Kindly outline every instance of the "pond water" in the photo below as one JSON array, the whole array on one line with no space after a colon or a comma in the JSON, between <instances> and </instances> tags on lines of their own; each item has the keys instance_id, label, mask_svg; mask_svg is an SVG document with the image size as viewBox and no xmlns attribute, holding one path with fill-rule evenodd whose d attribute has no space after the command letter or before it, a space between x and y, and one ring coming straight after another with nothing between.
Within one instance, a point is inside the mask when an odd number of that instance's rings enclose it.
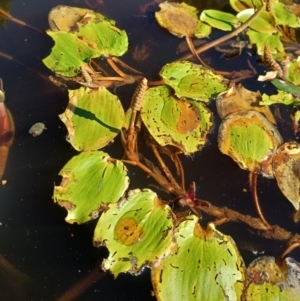
<instances>
[{"instance_id":1,"label":"pond water","mask_svg":"<svg viewBox=\"0 0 300 301\"><path fill-rule=\"evenodd\" d=\"M64 220L66 211L54 203L52 198L54 185L60 183L59 171L63 166L76 152L65 139L67 131L58 117L64 110L68 102L67 91L57 87L45 78L52 74L43 64L41 60L48 55L53 44L52 40L27 27L5 20L0 27L0 52L12 57L0 56L0 76L3 80L6 97L6 105L11 110L16 126L15 142L11 148L4 178L8 182L0 188L0 300L73 300L59 298L79 281L91 275L95 275L95 282L76 300L128 300L132 301L147 300L156 300L151 295L150 273L147 269L138 277L123 275L114 280L111 275L90 273L107 254L107 250L93 247L92 240L95 221L80 226L67 224ZM154 19L155 1L139 0L100 0L96 1L88 0L19 0L5 1L1 0L7 4L11 15L43 31L48 28L47 15L51 8L59 4L86 7L96 10L117 21L118 27L126 30L129 36L130 46L128 53L124 55L123 60L135 68L143 72L148 79L157 79L158 72L163 65L177 58L176 50L181 40L172 36L158 26ZM191 158L182 158L186 171L186 182L196 181L198 196L218 206L227 206L243 213L257 216L248 187L248 173L242 170L228 157L221 154L217 147L217 127L220 121L216 116L216 126L203 150ZM293 208L280 192L275 180L259 178L259 194L263 210L271 224L278 224L292 232L299 232L299 228L292 220ZM273 256L278 256L287 247L281 242L261 239L249 230L246 226L238 224L225 224L219 229L234 238L241 250L244 260L248 263L256 257L250 249L261 251ZM228 70L247 69L245 55L231 61L223 61L225 66L220 66L220 54L213 50L204 55L215 68ZM135 86L118 87L117 93L121 100L128 105ZM245 87L252 90L265 89L264 92L271 92L273 88L266 88L254 78L243 81ZM227 1L193 1L202 3L200 8L228 8ZM147 178L143 175L131 178L131 188L143 188L149 185ZM27 132L37 122L45 123L47 129L39 136L34 137ZM285 133L286 140L294 138L288 122L280 124L280 130ZM115 146L108 146L110 153L120 155L120 143L117 141ZM256 58L252 56L251 61L260 73L264 67L256 65ZM283 116L289 116L290 108L281 108ZM299 250L291 253L296 260L300 260ZM133 175L139 171L133 169L129 171ZM213 33L212 38L218 37L219 33ZM212 101L211 110L215 109ZM204 215L204 222L209 219Z\"/></svg>"}]
</instances>

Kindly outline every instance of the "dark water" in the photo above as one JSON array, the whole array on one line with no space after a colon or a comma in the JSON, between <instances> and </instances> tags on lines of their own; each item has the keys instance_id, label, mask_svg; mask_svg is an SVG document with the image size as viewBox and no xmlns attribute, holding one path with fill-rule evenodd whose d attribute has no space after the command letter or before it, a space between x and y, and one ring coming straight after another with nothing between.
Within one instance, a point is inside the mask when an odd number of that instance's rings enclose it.
<instances>
[{"instance_id":1,"label":"dark water","mask_svg":"<svg viewBox=\"0 0 300 301\"><path fill-rule=\"evenodd\" d=\"M53 44L51 39L23 26L7 20L0 28L0 51L12 56L11 60L0 57L0 76L3 80L6 94L6 104L13 114L16 126L15 142L10 151L5 177L7 184L0 187L0 254L24 275L11 273L11 269L0 267L0 300L55 300L82 278L86 277L106 253L106 249L97 249L92 246L92 239L95 222L91 222L81 226L68 224L63 220L67 213L53 202L52 197L54 183L59 184L60 179L57 175L64 164L76 153L65 140L66 130L57 115L63 112L67 103L67 92L55 86L39 75L47 76L52 74L43 65L41 59L47 56ZM141 71L149 78L157 79L157 73L164 64L176 59L176 48L181 41L159 28L154 19L155 4L151 6L147 0L105 0L101 1L67 0L16 0L10 2L10 14L41 30L48 29L47 16L50 9L59 4L87 7L94 9L117 21L117 25L128 32L130 43L129 51L122 59ZM256 216L250 194L243 192L244 188L248 189L248 173L240 170L231 159L220 154L217 148L215 128L204 150L192 158L182 158L186 168L186 182L196 181L198 189L198 196L220 206L224 205L239 211ZM140 277L121 276L115 281L110 275L106 275L80 296L77 300L129 300L133 301L146 300L155 300L151 295L150 273L146 270ZM293 232L300 231L291 220L293 208L280 193L275 181L259 178L259 193L263 210L271 224L276 223ZM251 248L264 250L269 255L278 256L285 248L284 243L264 240L251 233L242 225L228 224L219 229L224 232L233 236L240 245L242 254L248 264L256 256L250 252ZM41 136L34 138L27 132L35 122L42 122L46 124L47 129ZM137 45L145 45L150 56L144 61L135 60L133 54ZM128 103L135 87L129 86L117 89L117 94L124 103ZM227 1L198 1L202 8L217 8L226 7ZM246 67L245 61L242 57L224 64L224 68L240 69ZM253 79L243 82L247 88L255 90L264 88ZM142 182L132 179L132 187L146 187L146 176ZM214 58L211 64L220 67L221 58L212 51ZM293 139L291 129L286 129L286 137ZM292 253L295 259L300 260L299 250ZM109 148L109 152L119 152L117 143L117 149ZM281 130L288 128L283 124ZM216 118L216 126L220 121Z\"/></svg>"}]
</instances>

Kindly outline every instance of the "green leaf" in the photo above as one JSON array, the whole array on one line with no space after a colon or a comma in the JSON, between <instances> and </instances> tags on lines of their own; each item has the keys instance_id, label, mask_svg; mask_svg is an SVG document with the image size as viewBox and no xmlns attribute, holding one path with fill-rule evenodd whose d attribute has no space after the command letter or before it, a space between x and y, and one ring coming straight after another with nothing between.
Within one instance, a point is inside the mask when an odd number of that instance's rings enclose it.
<instances>
[{"instance_id":1,"label":"green leaf","mask_svg":"<svg viewBox=\"0 0 300 301\"><path fill-rule=\"evenodd\" d=\"M123 195L129 184L129 180L127 176L127 170L123 163L117 160L113 160L105 153L101 151L84 152L72 158L63 168L59 173L63 178L60 186L55 186L54 191L54 200L61 206L66 208L68 212L66 219L67 222L72 223L76 222L80 224L98 217L99 213L107 204L116 203Z\"/></svg>"},{"instance_id":2,"label":"green leaf","mask_svg":"<svg viewBox=\"0 0 300 301\"><path fill-rule=\"evenodd\" d=\"M198 223L198 219L194 216L189 216L186 220L181 223L175 231L175 237L178 247L174 252L165 258L159 259L157 263L152 267L152 282L157 300L170 300L174 301L193 300L209 301L216 300L220 301L224 300L237 301L241 298L242 283L245 277L245 270L242 259L232 239L216 230L212 223L204 231Z\"/></svg>"},{"instance_id":3,"label":"green leaf","mask_svg":"<svg viewBox=\"0 0 300 301\"><path fill-rule=\"evenodd\" d=\"M94 150L99 149L107 145L118 133L124 122L125 118L124 111L121 103L117 97L109 92L105 87L101 86L98 90L92 90L82 87L77 90L69 90L69 97L70 100L65 112L59 116L60 118L65 124L68 130L68 140L76 150L81 151Z\"/></svg>"},{"instance_id":4,"label":"green leaf","mask_svg":"<svg viewBox=\"0 0 300 301\"><path fill-rule=\"evenodd\" d=\"M296 104L297 102L297 101L296 97L300 97L300 87L297 86L291 83L281 80L276 79L272 81L272 84L278 89L283 91L287 93L290 93L295 96Z\"/></svg>"},{"instance_id":5,"label":"green leaf","mask_svg":"<svg viewBox=\"0 0 300 301\"><path fill-rule=\"evenodd\" d=\"M262 11L258 17L249 25L250 28L256 31L262 33L269 34L277 33L277 30L275 22L273 15L269 12L265 11ZM254 9L246 9L237 14L236 16L238 20L244 23L255 13Z\"/></svg>"},{"instance_id":6,"label":"green leaf","mask_svg":"<svg viewBox=\"0 0 300 301\"><path fill-rule=\"evenodd\" d=\"M174 225L173 214L170 207L162 202L153 191L146 189L142 191L138 190L130 191L130 196L125 200L118 204L114 204L105 212L101 216L96 227L94 235L94 245L98 246L103 245L107 247L110 253L107 259L104 259L102 266L105 270L109 270L113 273L115 277L122 272L129 272L136 275L145 265L150 265L159 258L167 255L172 245L172 233Z\"/></svg>"},{"instance_id":7,"label":"green leaf","mask_svg":"<svg viewBox=\"0 0 300 301\"><path fill-rule=\"evenodd\" d=\"M197 13L197 9L184 3L171 3L167 1L159 4L160 11L155 13L155 17L160 26L167 29L171 33L179 37L196 37L200 38L205 37L209 35L211 31L211 27L206 24L203 24L198 18Z\"/></svg>"},{"instance_id":8,"label":"green leaf","mask_svg":"<svg viewBox=\"0 0 300 301\"><path fill-rule=\"evenodd\" d=\"M294 60L291 62L289 67L288 70L287 80L293 83L294 84L299 86L300 84L300 57L298 57L297 60Z\"/></svg>"},{"instance_id":9,"label":"green leaf","mask_svg":"<svg viewBox=\"0 0 300 301\"><path fill-rule=\"evenodd\" d=\"M160 72L160 76L164 79L165 83L173 88L175 92L178 97L186 97L204 101L207 101L211 98L217 96L220 92L225 91L228 85L228 81L220 75L216 75L210 70L206 69L199 65L197 65L187 61L183 61L179 62L176 62L165 65Z\"/></svg>"},{"instance_id":10,"label":"green leaf","mask_svg":"<svg viewBox=\"0 0 300 301\"><path fill-rule=\"evenodd\" d=\"M251 44L256 44L257 48L257 52L259 55L263 55L265 45L269 46L272 53L280 52L284 52L284 48L282 43L280 39L280 33L270 34L272 35L259 32L253 30L249 30L248 29L247 34L249 37Z\"/></svg>"},{"instance_id":11,"label":"green leaf","mask_svg":"<svg viewBox=\"0 0 300 301\"><path fill-rule=\"evenodd\" d=\"M294 28L298 28L300 24L299 25L299 20L294 13L290 12L284 4L279 2L274 2L272 5L272 13L275 19L277 25L285 25Z\"/></svg>"},{"instance_id":12,"label":"green leaf","mask_svg":"<svg viewBox=\"0 0 300 301\"><path fill-rule=\"evenodd\" d=\"M184 99L179 99L172 95L170 89L165 86L160 86L158 87L148 89L145 94L141 116L144 123L150 133L159 144L163 146L168 145L173 145L177 147L185 153L192 153L200 149L206 143L206 137L212 126L212 118L211 113L202 102Z\"/></svg>"},{"instance_id":13,"label":"green leaf","mask_svg":"<svg viewBox=\"0 0 300 301\"><path fill-rule=\"evenodd\" d=\"M118 29L113 21L99 20L96 16L92 16L85 24L79 24L79 28L78 32L75 32L76 36L81 39L89 45L91 43L96 45L101 55L107 56L121 56L127 51L128 47L128 38L126 32L123 30Z\"/></svg>"},{"instance_id":14,"label":"green leaf","mask_svg":"<svg viewBox=\"0 0 300 301\"><path fill-rule=\"evenodd\" d=\"M282 143L282 139L276 127L267 120L261 113L251 110L247 110L245 111L240 111L229 114L220 125L218 139L218 145L221 152L229 156L238 163L241 168L248 170L251 172L259 172L268 177L273 177L272 165L271 164L273 156L278 146Z\"/></svg>"},{"instance_id":15,"label":"green leaf","mask_svg":"<svg viewBox=\"0 0 300 301\"><path fill-rule=\"evenodd\" d=\"M265 94L262 95L262 101L260 101L260 105L270 105L280 103L280 104L289 105L296 105L300 104L300 99L295 97L291 94L283 91L278 91L278 94L269 96Z\"/></svg>"},{"instance_id":16,"label":"green leaf","mask_svg":"<svg viewBox=\"0 0 300 301\"><path fill-rule=\"evenodd\" d=\"M218 29L225 31L231 31L238 27L239 23L235 15L228 13L216 10L203 10L200 16L200 20L207 23L211 26Z\"/></svg>"},{"instance_id":17,"label":"green leaf","mask_svg":"<svg viewBox=\"0 0 300 301\"><path fill-rule=\"evenodd\" d=\"M97 48L92 42L88 45L84 42L76 37L76 36L66 32L57 32L47 31L47 34L52 37L55 43L50 55L44 59L43 58L43 63L51 70L57 74L68 77L76 76L80 68L90 61L91 58L99 57L101 53Z\"/></svg>"}]
</instances>

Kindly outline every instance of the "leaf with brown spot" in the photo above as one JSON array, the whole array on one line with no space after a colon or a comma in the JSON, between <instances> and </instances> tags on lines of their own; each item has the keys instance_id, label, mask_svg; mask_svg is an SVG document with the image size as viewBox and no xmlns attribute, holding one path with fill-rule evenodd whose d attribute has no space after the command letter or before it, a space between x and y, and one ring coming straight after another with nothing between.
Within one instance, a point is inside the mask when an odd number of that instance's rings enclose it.
<instances>
[{"instance_id":1,"label":"leaf with brown spot","mask_svg":"<svg viewBox=\"0 0 300 301\"><path fill-rule=\"evenodd\" d=\"M290 142L284 144L278 148L273 160L273 171L279 187L288 200L292 203L296 210L299 210L300 200L300 145L295 142Z\"/></svg>"}]
</instances>

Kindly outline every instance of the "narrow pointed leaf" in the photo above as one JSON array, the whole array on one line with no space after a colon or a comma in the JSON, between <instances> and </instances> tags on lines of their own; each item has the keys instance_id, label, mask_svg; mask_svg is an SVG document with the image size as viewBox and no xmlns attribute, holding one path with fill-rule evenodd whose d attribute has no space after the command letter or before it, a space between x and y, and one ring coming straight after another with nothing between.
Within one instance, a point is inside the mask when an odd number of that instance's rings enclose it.
<instances>
[{"instance_id":1,"label":"narrow pointed leaf","mask_svg":"<svg viewBox=\"0 0 300 301\"><path fill-rule=\"evenodd\" d=\"M216 28L225 31L229 31L233 30L237 27L238 27L240 23L235 16L235 15L228 13L216 10L203 10L200 16L200 20L207 23L208 24L214 28Z\"/></svg>"}]
</instances>

